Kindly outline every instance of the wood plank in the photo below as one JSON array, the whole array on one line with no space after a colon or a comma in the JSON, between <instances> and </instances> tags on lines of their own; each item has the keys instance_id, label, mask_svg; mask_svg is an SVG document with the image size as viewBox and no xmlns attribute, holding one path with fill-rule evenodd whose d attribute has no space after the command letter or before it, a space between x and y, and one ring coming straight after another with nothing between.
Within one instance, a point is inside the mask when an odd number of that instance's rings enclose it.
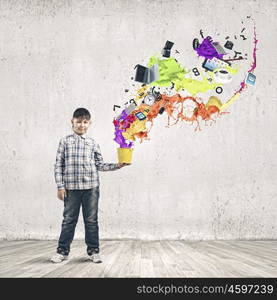
<instances>
[{"instance_id":1,"label":"wood plank","mask_svg":"<svg viewBox=\"0 0 277 300\"><path fill-rule=\"evenodd\" d=\"M157 242L153 242L151 246L149 247L150 253L153 263L153 267L154 277L169 277L169 274L166 268L164 261L162 260L161 253L161 243L156 241Z\"/></svg>"},{"instance_id":2,"label":"wood plank","mask_svg":"<svg viewBox=\"0 0 277 300\"><path fill-rule=\"evenodd\" d=\"M26 244L31 241L33 240L27 240L29 241L23 240L0 240L0 249L9 248L7 249L12 249L15 244L17 246L21 244Z\"/></svg>"},{"instance_id":3,"label":"wood plank","mask_svg":"<svg viewBox=\"0 0 277 300\"><path fill-rule=\"evenodd\" d=\"M128 251L126 251L125 256L126 261L125 265L123 265L118 274L118 277L122 278L123 277L140 277L141 269L141 264L140 266L141 260L141 256L142 252L141 247L141 241L136 241L134 240L130 242L130 243Z\"/></svg>"},{"instance_id":4,"label":"wood plank","mask_svg":"<svg viewBox=\"0 0 277 300\"><path fill-rule=\"evenodd\" d=\"M247 253L243 252L240 247L229 247L228 242L218 241L211 241L206 243L205 250L211 249L214 255L218 256L224 254L226 258L232 258L231 262L234 269L234 266L240 272L240 276L246 277L250 276L255 277L267 277L274 272L274 268L271 267L267 268L264 260L260 260L260 255L253 251L251 256L247 251ZM240 243L235 243L238 244Z\"/></svg>"},{"instance_id":5,"label":"wood plank","mask_svg":"<svg viewBox=\"0 0 277 300\"><path fill-rule=\"evenodd\" d=\"M28 240L30 241L19 242L19 241L14 244L7 247L5 247L0 250L1 256L0 255L0 260L5 257L8 257L13 254L17 255L18 253L23 252L27 252L28 250L33 251L34 247L37 247L35 246L39 244L37 243L44 244L48 242L49 241L42 241L32 240ZM51 242L53 242L52 240Z\"/></svg>"},{"instance_id":6,"label":"wood plank","mask_svg":"<svg viewBox=\"0 0 277 300\"><path fill-rule=\"evenodd\" d=\"M65 261L60 264L55 264L50 261L50 259L55 252L57 248L52 246L55 244L45 245L41 246L36 250L32 253L24 254L18 257L20 260L15 263L13 267L3 271L3 274L1 269L0 277L41 277L45 273L50 270L56 269L62 265L66 264L70 261ZM71 252L74 252L82 248L75 242L75 246L72 242ZM56 246L56 242L55 245Z\"/></svg>"},{"instance_id":7,"label":"wood plank","mask_svg":"<svg viewBox=\"0 0 277 300\"><path fill-rule=\"evenodd\" d=\"M130 251L132 243L132 241L121 241L121 245L124 247L121 247L119 252L116 255L116 259L115 259L112 261L113 263L110 268L106 268L104 271L104 277L114 278L119 277L125 277L122 274L121 270L127 266L129 262L130 256Z\"/></svg>"},{"instance_id":8,"label":"wood plank","mask_svg":"<svg viewBox=\"0 0 277 300\"><path fill-rule=\"evenodd\" d=\"M186 255L188 260L190 261L190 265L196 275L196 277L217 277L220 272L220 269L216 266L215 266L213 262L209 260L207 255L206 254L201 252L198 248L198 243L200 242L183 242L183 241L179 244L183 247L185 255Z\"/></svg>"},{"instance_id":9,"label":"wood plank","mask_svg":"<svg viewBox=\"0 0 277 300\"><path fill-rule=\"evenodd\" d=\"M36 248L35 250L33 245L32 249L25 250L25 251L21 249L18 253L13 253L9 256L1 257L0 270L0 276L7 276L7 274L14 272L12 271L16 272L16 270L21 270L24 264L29 265L34 261L34 262L42 255L44 255L49 252L49 256L51 250L51 253L55 253L55 248L50 244L44 244L46 243L40 244L39 243L36 245L37 249Z\"/></svg>"},{"instance_id":10,"label":"wood plank","mask_svg":"<svg viewBox=\"0 0 277 300\"><path fill-rule=\"evenodd\" d=\"M53 264L50 260L51 256L56 252L57 241L33 241L0 241L0 277L77 277L81 278L100 277L163 277L238 277L277 277L277 264L276 253L277 241L267 241L263 240L253 241L232 240L208 241L150 241L130 240L126 241L118 240L101 241L101 255L104 263L98 264L86 260L86 246L84 240L74 240L71 247L70 259L60 264Z\"/></svg>"}]
</instances>

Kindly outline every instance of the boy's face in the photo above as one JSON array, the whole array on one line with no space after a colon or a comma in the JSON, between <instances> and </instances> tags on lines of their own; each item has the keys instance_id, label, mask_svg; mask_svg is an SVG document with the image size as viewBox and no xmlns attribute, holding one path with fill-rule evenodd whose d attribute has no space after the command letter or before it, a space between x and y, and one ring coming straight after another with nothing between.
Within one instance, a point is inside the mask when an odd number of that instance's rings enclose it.
<instances>
[{"instance_id":1,"label":"boy's face","mask_svg":"<svg viewBox=\"0 0 277 300\"><path fill-rule=\"evenodd\" d=\"M91 123L91 120L88 120L84 118L73 118L71 121L73 130L76 134L81 135L85 134L87 131Z\"/></svg>"}]
</instances>

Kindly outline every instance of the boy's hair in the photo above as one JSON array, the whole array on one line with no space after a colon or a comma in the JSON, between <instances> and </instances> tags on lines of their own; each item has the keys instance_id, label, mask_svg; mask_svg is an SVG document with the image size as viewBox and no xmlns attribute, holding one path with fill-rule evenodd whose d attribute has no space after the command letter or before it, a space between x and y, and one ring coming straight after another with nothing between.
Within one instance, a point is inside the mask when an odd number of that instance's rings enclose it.
<instances>
[{"instance_id":1,"label":"boy's hair","mask_svg":"<svg viewBox=\"0 0 277 300\"><path fill-rule=\"evenodd\" d=\"M87 109L83 108L79 108L75 110L73 114L73 118L77 118L76 119L80 118L88 120L92 119L91 118L90 112Z\"/></svg>"}]
</instances>

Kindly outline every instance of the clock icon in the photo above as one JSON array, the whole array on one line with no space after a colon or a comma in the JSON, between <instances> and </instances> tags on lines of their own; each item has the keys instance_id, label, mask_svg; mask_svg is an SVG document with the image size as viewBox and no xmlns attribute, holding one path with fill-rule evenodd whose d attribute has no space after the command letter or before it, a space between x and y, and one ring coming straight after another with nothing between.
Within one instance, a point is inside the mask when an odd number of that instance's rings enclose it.
<instances>
[{"instance_id":1,"label":"clock icon","mask_svg":"<svg viewBox=\"0 0 277 300\"><path fill-rule=\"evenodd\" d=\"M154 94L150 93L146 95L143 101L143 103L150 106L153 105L156 100L156 98Z\"/></svg>"}]
</instances>

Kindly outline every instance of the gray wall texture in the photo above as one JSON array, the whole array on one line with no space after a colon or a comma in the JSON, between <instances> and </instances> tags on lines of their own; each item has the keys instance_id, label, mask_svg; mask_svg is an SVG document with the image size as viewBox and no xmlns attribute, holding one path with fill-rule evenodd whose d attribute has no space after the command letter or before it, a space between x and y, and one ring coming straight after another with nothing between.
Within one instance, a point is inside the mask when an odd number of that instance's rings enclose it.
<instances>
[{"instance_id":1,"label":"gray wall texture","mask_svg":"<svg viewBox=\"0 0 277 300\"><path fill-rule=\"evenodd\" d=\"M73 0L39 1L0 1L0 118L1 122L0 133L0 239L53 239L58 237L61 227L63 203L56 198L56 188L53 175L53 169L58 142L61 137L71 132L70 119L73 111L78 107L87 107L92 113L93 124L88 133L99 142L105 162L117 162L116 144L113 140L114 132L112 121L114 116L113 105L123 103L131 97L124 92L126 88L132 89L135 64L146 64L149 57L160 52L166 40L173 41L180 54L180 62L192 68L196 58L191 44L194 37L199 35L200 28L207 35L229 35L240 34L243 21L250 15L255 19L258 39L256 85L247 89L235 103L227 110L231 113L221 117L211 126L202 126L202 131L196 133L190 124L181 123L166 129L167 118L163 115L156 119L149 140L142 143L136 142L132 165L115 172L101 173L101 197L99 207L100 237L104 239L115 238L204 240L209 239L277 239L277 170L277 108L276 104L277 36L277 1L270 0L194 1L183 0L161 1L140 0L82 1ZM81 214L75 237L81 238L85 237ZM248 41L252 41L252 26L248 25Z\"/></svg>"}]
</instances>

